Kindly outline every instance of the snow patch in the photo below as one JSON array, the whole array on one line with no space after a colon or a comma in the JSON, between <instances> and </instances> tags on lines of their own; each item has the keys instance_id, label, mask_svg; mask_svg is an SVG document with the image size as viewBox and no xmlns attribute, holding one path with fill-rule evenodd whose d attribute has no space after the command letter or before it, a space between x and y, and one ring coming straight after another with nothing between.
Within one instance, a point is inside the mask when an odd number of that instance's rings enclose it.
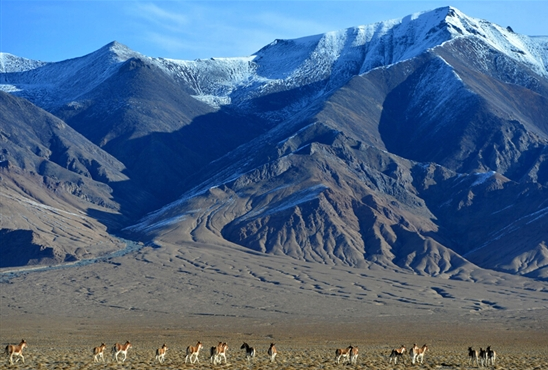
<instances>
[{"instance_id":1,"label":"snow patch","mask_svg":"<svg viewBox=\"0 0 548 370\"><path fill-rule=\"evenodd\" d=\"M484 183L496 174L496 172L494 171L488 171L490 172L480 173L474 173L474 176L476 176L476 178L475 182L471 185L472 187L480 185Z\"/></svg>"},{"instance_id":2,"label":"snow patch","mask_svg":"<svg viewBox=\"0 0 548 370\"><path fill-rule=\"evenodd\" d=\"M289 209L291 209L299 205L310 201L317 198L325 190L329 188L323 184L318 184L298 191L293 194L274 206L270 205L252 211L239 218L240 221L271 215Z\"/></svg>"}]
</instances>

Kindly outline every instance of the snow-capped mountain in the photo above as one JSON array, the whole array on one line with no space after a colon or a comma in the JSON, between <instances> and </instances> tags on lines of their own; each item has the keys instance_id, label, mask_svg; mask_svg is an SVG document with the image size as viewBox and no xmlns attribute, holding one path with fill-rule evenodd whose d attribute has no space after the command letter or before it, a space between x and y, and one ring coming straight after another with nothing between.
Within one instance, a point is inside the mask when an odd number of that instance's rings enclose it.
<instances>
[{"instance_id":1,"label":"snow-capped mountain","mask_svg":"<svg viewBox=\"0 0 548 370\"><path fill-rule=\"evenodd\" d=\"M5 91L13 91L43 107L52 109L68 103L74 102L115 73L122 63L131 58L140 58L163 69L190 88L194 97L215 107L227 104L240 104L245 101L269 94L317 84L307 99L311 99L339 88L354 76L363 74L377 67L385 67L417 56L448 41L460 38L476 38L483 41L488 47L516 60L542 76L548 76L548 38L532 37L516 34L511 30L486 21L470 18L451 6L430 11L418 13L399 19L381 22L372 25L360 26L292 40L276 40L251 56L238 58L217 58L189 61L146 57L116 42L110 44L86 56L57 63L48 63L26 60L6 54L0 55L3 75L0 88ZM50 95L57 95L54 102Z\"/></svg>"},{"instance_id":2,"label":"snow-capped mountain","mask_svg":"<svg viewBox=\"0 0 548 370\"><path fill-rule=\"evenodd\" d=\"M449 7L411 15L404 18L340 30L293 40L276 40L248 58L220 58L192 61L160 60L156 62L172 72L174 76L186 82L193 90L195 97L214 106L226 104L242 104L246 101L262 96L309 86L314 88L300 101L291 101L288 114L298 110L312 100L330 93L346 84L353 76L364 74L375 68L389 66L415 57L430 49L441 45L445 42L459 38L476 38L483 41L488 48L498 51L521 63L542 76L548 76L547 39L518 35L507 29L485 21L468 17L456 9Z\"/></svg>"},{"instance_id":3,"label":"snow-capped mountain","mask_svg":"<svg viewBox=\"0 0 548 370\"><path fill-rule=\"evenodd\" d=\"M57 63L34 62L3 54L0 88L52 113L123 163L130 183L165 205L138 220L127 221L123 230L136 238L191 243L237 244L261 252L332 264L363 266L373 264L420 273L466 279L477 266L547 278L548 160L548 38L524 36L484 20L474 19L449 6L389 21L290 40L276 40L250 56L186 61L147 57L114 42L86 56Z\"/></svg>"},{"instance_id":4,"label":"snow-capped mountain","mask_svg":"<svg viewBox=\"0 0 548 370\"><path fill-rule=\"evenodd\" d=\"M9 63L3 62L3 69L0 82L2 90L8 92L13 91L17 95L24 97L41 107L52 110L61 105L72 103L76 105L79 98L103 82L117 70L122 62L133 57L139 57L139 54L118 43L114 42L96 51L83 57L52 63L25 60L24 64L12 62L20 59L4 53L0 54L0 60L13 61Z\"/></svg>"}]
</instances>

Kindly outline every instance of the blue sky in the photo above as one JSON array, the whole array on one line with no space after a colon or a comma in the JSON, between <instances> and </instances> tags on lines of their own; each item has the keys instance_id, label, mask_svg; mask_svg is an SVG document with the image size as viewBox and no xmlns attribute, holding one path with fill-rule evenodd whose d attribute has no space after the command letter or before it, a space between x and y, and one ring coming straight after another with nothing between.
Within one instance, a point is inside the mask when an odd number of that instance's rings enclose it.
<instances>
[{"instance_id":1,"label":"blue sky","mask_svg":"<svg viewBox=\"0 0 548 370\"><path fill-rule=\"evenodd\" d=\"M147 56L190 60L199 58L245 56L250 55L276 38L296 38L391 19L400 18L413 13L449 5L454 6L469 16L488 20L505 27L509 25L517 32L529 35L548 35L548 1L385 1L354 0L322 1L307 0L293 1L188 1L80 0L62 1L30 0L0 0L0 51L32 59L47 61L58 61L88 54L115 40Z\"/></svg>"}]
</instances>

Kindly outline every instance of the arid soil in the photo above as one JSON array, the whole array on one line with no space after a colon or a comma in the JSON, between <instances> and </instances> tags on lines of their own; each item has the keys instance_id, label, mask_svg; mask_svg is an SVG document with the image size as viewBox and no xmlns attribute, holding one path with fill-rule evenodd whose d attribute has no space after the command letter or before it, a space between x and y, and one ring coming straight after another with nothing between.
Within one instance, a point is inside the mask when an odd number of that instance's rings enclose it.
<instances>
[{"instance_id":1,"label":"arid soil","mask_svg":"<svg viewBox=\"0 0 548 370\"><path fill-rule=\"evenodd\" d=\"M497 363L490 368L523 370L548 369L548 288L545 282L479 270L472 275L473 281L462 281L417 275L384 269L360 269L312 264L285 257L267 256L211 245L194 245L187 247L148 247L119 256L79 266L14 272L0 270L0 345L17 344L24 338L29 346L24 350L25 362L10 366L5 355L0 363L0 369L146 369L155 368L178 369L222 368L245 369L331 369L352 367L335 362L335 349L358 346L360 353L355 367L367 369L468 369L467 349L491 346L498 354ZM404 345L409 348L415 343L429 347L422 365L412 365L409 356L404 356L404 364L390 364L387 357L392 349ZM208 358L208 349L221 341L228 343L228 364L211 365ZM115 364L110 350L115 343L132 342L125 364ZM199 364L185 364L185 349L199 341L204 345ZM92 349L102 343L107 345L106 364L93 363ZM241 346L244 341L257 348L257 356L252 363L247 363ZM269 364L266 352L271 342L276 343L279 353L275 364ZM164 365L155 362L155 350L165 344L169 347Z\"/></svg>"},{"instance_id":2,"label":"arid soil","mask_svg":"<svg viewBox=\"0 0 548 370\"><path fill-rule=\"evenodd\" d=\"M238 369L332 369L353 367L372 369L393 369L414 368L437 369L466 369L477 368L475 364L469 364L467 349L470 345L475 348L491 346L497 353L496 365L488 368L531 370L548 368L548 337L545 330L526 329L493 326L483 323L476 326L430 322L410 322L406 316L388 321L364 322L321 322L313 320L264 325L254 320L236 319L219 317L197 318L186 328L183 322L151 322L146 319L137 320L129 317L125 320L114 322L105 321L98 325L84 320L41 319L37 317L28 317L24 322L7 322L2 320L1 336L3 345L18 342L22 337L29 343L24 352L25 360L10 366L6 356L0 365L0 369L147 369L154 368L177 369L229 368ZM388 362L390 350L404 344L408 349L415 343L429 345L423 364L412 364L408 354L396 365ZM337 364L335 360L335 350L351 345L359 347L359 356L356 365ZM209 348L220 341L228 342L228 364L214 365L209 362ZM134 345L128 352L127 360L122 364L116 363L110 350L115 342L124 343L128 340ZM200 340L205 345L196 364L185 363L186 347ZM105 363L93 363L92 348L106 342ZM246 362L244 350L240 348L244 341L257 349L257 356L250 362ZM164 364L159 364L155 359L155 350L165 344L169 347ZM279 353L274 364L270 362L266 352L271 342L276 343Z\"/></svg>"}]
</instances>

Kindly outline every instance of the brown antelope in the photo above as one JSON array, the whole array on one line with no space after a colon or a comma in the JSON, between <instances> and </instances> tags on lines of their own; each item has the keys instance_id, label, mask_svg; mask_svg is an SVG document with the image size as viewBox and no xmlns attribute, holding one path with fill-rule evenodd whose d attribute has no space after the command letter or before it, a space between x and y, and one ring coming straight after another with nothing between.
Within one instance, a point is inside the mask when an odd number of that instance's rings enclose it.
<instances>
[{"instance_id":1,"label":"brown antelope","mask_svg":"<svg viewBox=\"0 0 548 370\"><path fill-rule=\"evenodd\" d=\"M486 350L487 364L488 366L489 362L490 362L493 367L495 364L496 356L496 352L492 350L490 346L488 346Z\"/></svg>"},{"instance_id":2,"label":"brown antelope","mask_svg":"<svg viewBox=\"0 0 548 370\"><path fill-rule=\"evenodd\" d=\"M115 357L116 362L119 362L118 357L118 356L121 352L124 356L124 360L123 358L122 363L126 361L127 355L128 350L132 347L131 343L127 340L125 344L116 343L113 347L114 359Z\"/></svg>"},{"instance_id":3,"label":"brown antelope","mask_svg":"<svg viewBox=\"0 0 548 370\"><path fill-rule=\"evenodd\" d=\"M336 362L339 363L340 363L340 359L343 358L343 360L350 361L350 354L353 348L352 346L348 346L350 347L336 349Z\"/></svg>"},{"instance_id":4,"label":"brown antelope","mask_svg":"<svg viewBox=\"0 0 548 370\"><path fill-rule=\"evenodd\" d=\"M106 348L106 347L105 343L103 343L98 347L94 347L93 352L94 358L94 362L99 362L99 358L101 358L102 362L104 362L104 352Z\"/></svg>"},{"instance_id":5,"label":"brown antelope","mask_svg":"<svg viewBox=\"0 0 548 370\"><path fill-rule=\"evenodd\" d=\"M213 365L220 364L222 360L221 361L221 357L225 357L225 365L226 363L226 349L229 347L225 344L227 343L219 342L220 343L215 346L211 347L209 351L209 360Z\"/></svg>"},{"instance_id":6,"label":"brown antelope","mask_svg":"<svg viewBox=\"0 0 548 370\"><path fill-rule=\"evenodd\" d=\"M270 357L270 361L273 362L275 361L275 358L277 354L277 350L274 343L271 343L269 348L268 350L268 354Z\"/></svg>"},{"instance_id":7,"label":"brown antelope","mask_svg":"<svg viewBox=\"0 0 548 370\"><path fill-rule=\"evenodd\" d=\"M390 355L389 357L389 361L391 364L392 360L394 360L394 364L397 364L398 357L401 357L403 360L403 356L406 350L405 346L403 344L400 348L394 349L392 350Z\"/></svg>"},{"instance_id":8,"label":"brown antelope","mask_svg":"<svg viewBox=\"0 0 548 370\"><path fill-rule=\"evenodd\" d=\"M422 365L423 361L424 355L428 348L426 344L424 344L420 349L415 343L411 351L412 360L412 364L415 364L415 361L420 359L420 362Z\"/></svg>"},{"instance_id":9,"label":"brown antelope","mask_svg":"<svg viewBox=\"0 0 548 370\"><path fill-rule=\"evenodd\" d=\"M228 348L228 346L226 342L222 342L217 348L217 352L216 357L218 359L218 363L221 364L222 362L222 358L224 358L226 365L227 361L226 355Z\"/></svg>"},{"instance_id":10,"label":"brown antelope","mask_svg":"<svg viewBox=\"0 0 548 370\"><path fill-rule=\"evenodd\" d=\"M157 349L156 352L156 359L159 363L163 363L165 359L166 351L167 353L168 347L164 343L162 347Z\"/></svg>"},{"instance_id":11,"label":"brown antelope","mask_svg":"<svg viewBox=\"0 0 548 370\"><path fill-rule=\"evenodd\" d=\"M471 349L473 348L471 347L470 346L468 350L469 364L473 363L474 360L479 368L479 363L478 359L479 357L478 350Z\"/></svg>"},{"instance_id":12,"label":"brown antelope","mask_svg":"<svg viewBox=\"0 0 548 370\"><path fill-rule=\"evenodd\" d=\"M244 342L240 348L243 349L245 349L246 353L246 358L249 362L250 361L255 357L256 352L254 348L249 346L248 344Z\"/></svg>"},{"instance_id":13,"label":"brown antelope","mask_svg":"<svg viewBox=\"0 0 548 370\"><path fill-rule=\"evenodd\" d=\"M359 350L358 347L352 347L352 349L350 353L350 363L355 364L357 363L358 354Z\"/></svg>"},{"instance_id":14,"label":"brown antelope","mask_svg":"<svg viewBox=\"0 0 548 370\"><path fill-rule=\"evenodd\" d=\"M226 356L226 352L228 348L227 344L222 342L219 342L217 346L212 346L210 350L210 362L214 364L221 363L223 357L225 360L225 365L227 361Z\"/></svg>"},{"instance_id":15,"label":"brown antelope","mask_svg":"<svg viewBox=\"0 0 548 370\"><path fill-rule=\"evenodd\" d=\"M199 340L196 345L197 346L188 346L186 350L185 364L186 363L188 359L189 360L191 364L197 362L199 362L199 353L200 351L203 347L202 343Z\"/></svg>"},{"instance_id":16,"label":"brown antelope","mask_svg":"<svg viewBox=\"0 0 548 370\"><path fill-rule=\"evenodd\" d=\"M5 351L5 352L9 357L10 364L13 364L13 356L17 356L21 358L24 364L24 357L22 353L23 349L27 346L27 342L23 339L20 343L19 345L12 345L10 344L6 346ZM19 358L18 357L15 362L19 362Z\"/></svg>"}]
</instances>

